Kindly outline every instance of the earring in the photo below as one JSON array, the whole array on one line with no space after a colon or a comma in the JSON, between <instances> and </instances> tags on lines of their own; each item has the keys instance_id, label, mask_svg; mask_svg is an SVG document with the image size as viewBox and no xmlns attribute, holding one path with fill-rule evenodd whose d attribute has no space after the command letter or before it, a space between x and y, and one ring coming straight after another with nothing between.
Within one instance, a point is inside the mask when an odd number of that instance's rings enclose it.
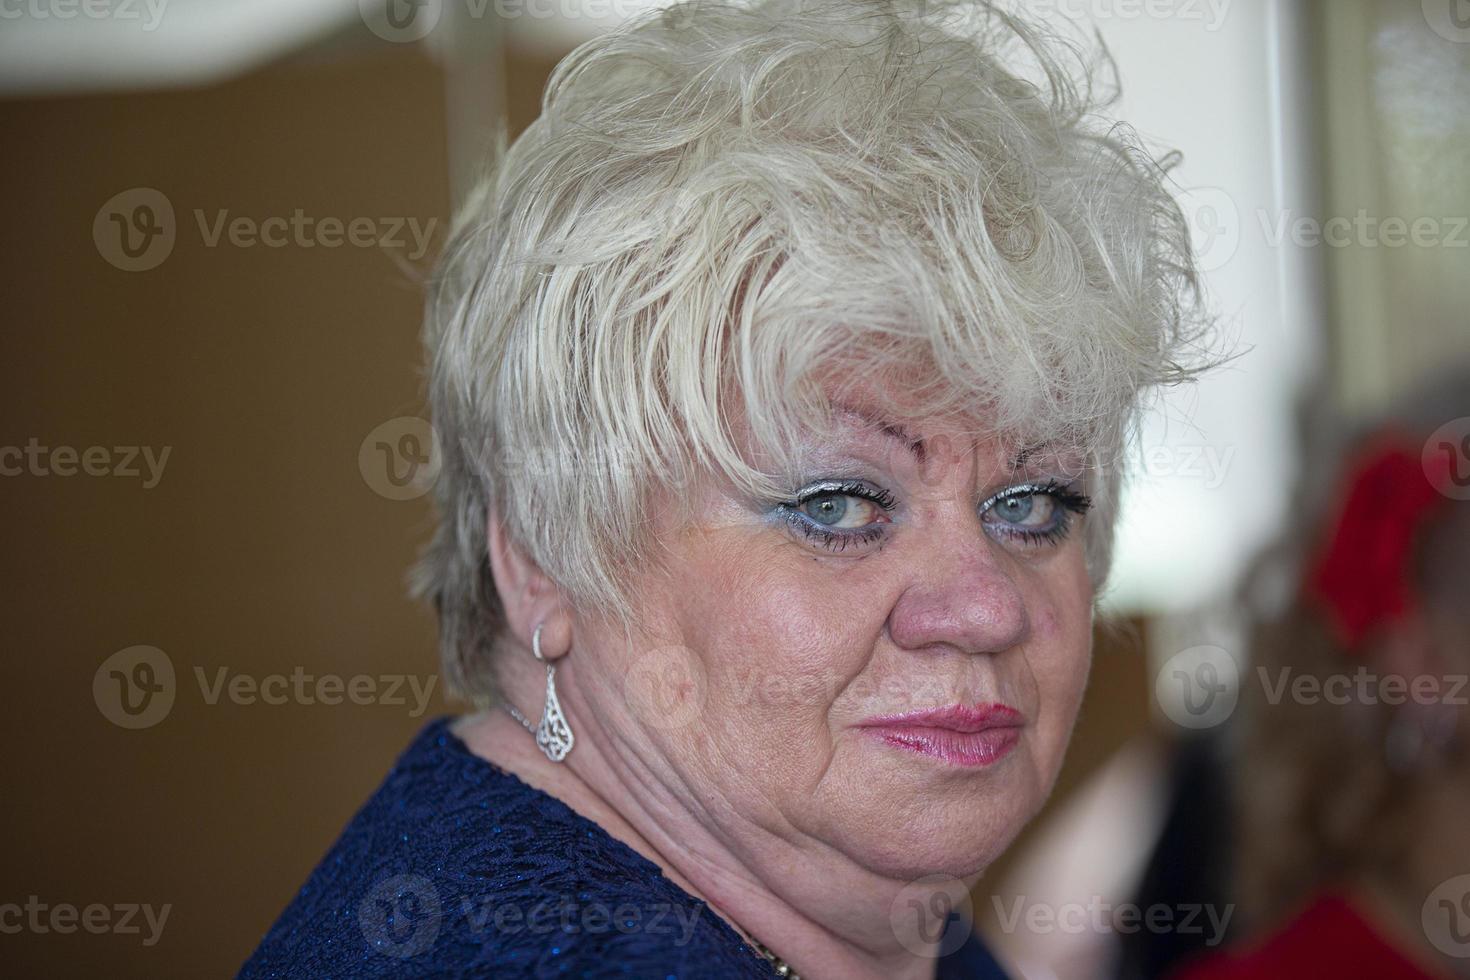
<instances>
[{"instance_id":1,"label":"earring","mask_svg":"<svg viewBox=\"0 0 1470 980\"><path fill-rule=\"evenodd\" d=\"M552 762L562 762L574 745L574 736L560 705L555 688L555 665L547 661L541 652L540 637L544 624L538 624L533 634L532 651L536 660L546 665L546 698L540 722L534 727L512 704L505 703L507 709L526 729L534 734L538 746Z\"/></svg>"}]
</instances>

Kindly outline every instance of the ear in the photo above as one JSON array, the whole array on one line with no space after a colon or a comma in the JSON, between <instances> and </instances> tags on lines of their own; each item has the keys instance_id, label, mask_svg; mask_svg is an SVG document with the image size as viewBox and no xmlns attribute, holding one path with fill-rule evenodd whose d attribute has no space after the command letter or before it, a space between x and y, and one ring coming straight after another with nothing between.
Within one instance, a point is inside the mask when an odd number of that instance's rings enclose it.
<instances>
[{"instance_id":1,"label":"ear","mask_svg":"<svg viewBox=\"0 0 1470 980\"><path fill-rule=\"evenodd\" d=\"M564 656L571 647L571 620L560 589L507 533L496 507L492 503L487 510L488 554L494 581L511 633L530 651L535 628L541 624L540 650L548 661Z\"/></svg>"}]
</instances>

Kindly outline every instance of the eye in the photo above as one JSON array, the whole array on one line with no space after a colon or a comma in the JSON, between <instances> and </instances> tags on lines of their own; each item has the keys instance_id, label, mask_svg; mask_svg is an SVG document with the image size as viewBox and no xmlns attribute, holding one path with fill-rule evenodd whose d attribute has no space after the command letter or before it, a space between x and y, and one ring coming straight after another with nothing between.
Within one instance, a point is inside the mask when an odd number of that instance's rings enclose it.
<instances>
[{"instance_id":1,"label":"eye","mask_svg":"<svg viewBox=\"0 0 1470 980\"><path fill-rule=\"evenodd\" d=\"M1057 505L1055 499L1050 496L1033 493L1021 493L1012 496L1001 498L989 510L999 519L1019 527L1046 527L1053 518Z\"/></svg>"},{"instance_id":2,"label":"eye","mask_svg":"<svg viewBox=\"0 0 1470 980\"><path fill-rule=\"evenodd\" d=\"M824 493L801 502L798 509L824 527L836 529L857 529L872 523L879 511L876 503L852 494Z\"/></svg>"},{"instance_id":3,"label":"eye","mask_svg":"<svg viewBox=\"0 0 1470 980\"><path fill-rule=\"evenodd\" d=\"M991 532L1025 544L1046 544L1061 540L1070 530L1074 517L1084 515L1091 505L1090 498L1055 481L1044 484L1027 484L1005 489L989 498L980 508L982 519Z\"/></svg>"},{"instance_id":4,"label":"eye","mask_svg":"<svg viewBox=\"0 0 1470 980\"><path fill-rule=\"evenodd\" d=\"M892 509L895 502L891 493L861 481L824 481L803 489L793 500L779 504L777 509L788 525L808 539L829 550L840 551L852 545L865 543L881 538L890 522L886 512Z\"/></svg>"}]
</instances>

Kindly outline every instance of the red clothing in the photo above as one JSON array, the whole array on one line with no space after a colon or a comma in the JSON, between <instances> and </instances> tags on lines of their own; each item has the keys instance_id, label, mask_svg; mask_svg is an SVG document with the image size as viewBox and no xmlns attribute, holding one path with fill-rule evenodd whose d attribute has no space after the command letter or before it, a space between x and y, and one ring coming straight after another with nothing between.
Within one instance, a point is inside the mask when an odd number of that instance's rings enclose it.
<instances>
[{"instance_id":1,"label":"red clothing","mask_svg":"<svg viewBox=\"0 0 1470 980\"><path fill-rule=\"evenodd\" d=\"M1256 944L1239 951L1219 951L1188 961L1172 980L1297 980L1301 978L1323 977L1335 980L1437 980L1384 936L1349 899L1336 892L1322 892L1293 919Z\"/></svg>"}]
</instances>

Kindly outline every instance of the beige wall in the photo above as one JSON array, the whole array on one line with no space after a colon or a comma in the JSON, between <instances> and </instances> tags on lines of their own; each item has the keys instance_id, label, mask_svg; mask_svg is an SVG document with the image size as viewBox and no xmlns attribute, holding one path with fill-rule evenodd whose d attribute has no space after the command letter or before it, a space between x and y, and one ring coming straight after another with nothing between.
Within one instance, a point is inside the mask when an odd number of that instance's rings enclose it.
<instances>
[{"instance_id":1,"label":"beige wall","mask_svg":"<svg viewBox=\"0 0 1470 980\"><path fill-rule=\"evenodd\" d=\"M3 478L6 676L0 713L6 736L3 901L172 904L160 943L149 950L136 935L0 935L0 957L10 975L203 976L231 973L420 720L393 706L207 705L192 670L268 675L301 667L312 674L434 673L431 617L402 598L401 579L429 515L423 501L393 502L372 493L357 470L358 443L381 420L415 411L419 291L403 249L204 246L192 210L231 215L442 218L447 205L440 73L408 47L382 47L278 67L207 91L0 103L8 153L3 235L7 265L2 444L172 447L157 487L120 477L29 475ZM165 721L130 732L108 722L92 699L93 672L110 653L140 643L165 650L178 673L178 699ZM93 215L113 194L140 185L163 191L177 212L177 244L153 271L125 273L104 262L92 240Z\"/></svg>"}]
</instances>

